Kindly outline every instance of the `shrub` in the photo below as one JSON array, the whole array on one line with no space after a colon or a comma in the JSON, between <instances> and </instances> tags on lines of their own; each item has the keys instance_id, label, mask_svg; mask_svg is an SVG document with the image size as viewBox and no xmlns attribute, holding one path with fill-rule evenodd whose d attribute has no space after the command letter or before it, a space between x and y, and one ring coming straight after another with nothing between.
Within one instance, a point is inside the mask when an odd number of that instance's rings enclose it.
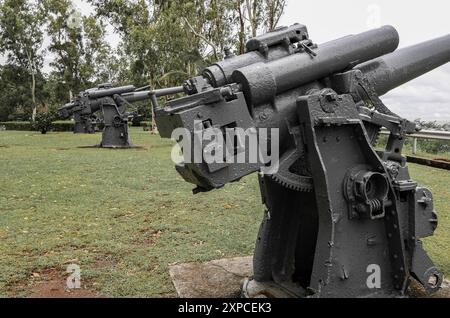
<instances>
[{"instance_id":1,"label":"shrub","mask_svg":"<svg viewBox=\"0 0 450 318\"><path fill-rule=\"evenodd\" d=\"M53 131L62 132L70 132L74 130L74 122L70 121L54 121L52 124L52 129Z\"/></svg>"},{"instance_id":2,"label":"shrub","mask_svg":"<svg viewBox=\"0 0 450 318\"><path fill-rule=\"evenodd\" d=\"M27 131L32 131L33 129L31 122L19 121L12 121L8 122L0 122L0 126L5 126L6 130ZM53 131L64 132L68 132L73 131L74 125L75 124L71 121L54 121L56 122L52 122L51 130Z\"/></svg>"},{"instance_id":3,"label":"shrub","mask_svg":"<svg viewBox=\"0 0 450 318\"><path fill-rule=\"evenodd\" d=\"M32 130L32 127L30 122L20 121L10 121L8 122L0 122L1 127L2 126L5 126L6 130L13 130L24 131L28 131Z\"/></svg>"},{"instance_id":4,"label":"shrub","mask_svg":"<svg viewBox=\"0 0 450 318\"><path fill-rule=\"evenodd\" d=\"M51 112L42 112L36 114L35 121L31 122L31 126L36 130L41 132L42 134L46 134L51 129L53 120L56 116Z\"/></svg>"},{"instance_id":5,"label":"shrub","mask_svg":"<svg viewBox=\"0 0 450 318\"><path fill-rule=\"evenodd\" d=\"M149 121L142 121L141 120L140 125L143 129L145 131L149 131L151 127L151 122Z\"/></svg>"}]
</instances>

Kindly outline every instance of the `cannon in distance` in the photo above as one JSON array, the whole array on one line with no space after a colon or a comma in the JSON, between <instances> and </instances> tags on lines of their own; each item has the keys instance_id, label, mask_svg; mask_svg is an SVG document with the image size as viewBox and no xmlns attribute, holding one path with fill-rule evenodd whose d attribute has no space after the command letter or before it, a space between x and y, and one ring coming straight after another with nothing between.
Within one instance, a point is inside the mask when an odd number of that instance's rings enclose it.
<instances>
[{"instance_id":1,"label":"cannon in distance","mask_svg":"<svg viewBox=\"0 0 450 318\"><path fill-rule=\"evenodd\" d=\"M146 100L150 100L155 103L157 97L175 94L183 91L183 87L177 87L168 89L154 90L149 90L137 89L132 85L118 87L114 87L110 84L106 83L79 93L75 100L65 105L58 110L61 117L66 118L74 116L76 122L75 129L75 133L77 130L77 118L84 118L89 119L97 112L102 111L104 126L102 136L102 140L99 147L108 148L128 148L133 147L128 130L128 121L129 117L138 115L136 112L126 112L127 107L133 103ZM85 120L78 124L90 128L90 121Z\"/></svg>"},{"instance_id":2,"label":"cannon in distance","mask_svg":"<svg viewBox=\"0 0 450 318\"><path fill-rule=\"evenodd\" d=\"M96 113L102 111L103 121L106 121L103 133L102 141L100 147L123 147L132 146L128 136L128 127L124 127L128 120L129 114L125 114L124 112L127 105L122 105L125 103L117 103L113 98L118 94L134 91L136 88L132 85L114 88L111 84L105 83L93 88L80 92L76 98L62 107L58 109L59 115L64 118L69 118L73 116L75 122L74 133L94 133L95 129L92 118L97 117ZM105 127L113 127L108 129Z\"/></svg>"},{"instance_id":3,"label":"cannon in distance","mask_svg":"<svg viewBox=\"0 0 450 318\"><path fill-rule=\"evenodd\" d=\"M411 179L406 161L401 154L406 134L415 132L415 125L391 112L378 97L398 86L450 61L450 35L396 51L399 41L397 31L389 26L332 41L318 46L313 44L305 26L298 24L251 39L247 44L247 52L239 56L229 56L204 70L202 74L185 82L184 87L188 96L169 102L166 107L155 110L160 136L170 138L174 129L184 127L195 138L196 121L201 121L204 131L217 128L224 132L234 127L258 131L262 128L278 128L280 137L278 171L259 175L262 199L267 209L259 232L254 255L254 279L244 284L243 293L249 296L281 294L302 297L371 297L404 295L412 278L417 279L430 293L438 290L443 278L422 247L420 239L432 235L437 225L431 192ZM263 168L263 164L229 162L220 165L186 160L175 167L185 180L198 186L195 192L216 189ZM391 131L385 150L374 149L381 127ZM380 286L369 286L367 270L379 268ZM228 152L237 155L236 149L249 149L243 144L232 144ZM202 145L198 151L205 153L212 144ZM224 135L223 139L233 140L233 136Z\"/></svg>"}]
</instances>

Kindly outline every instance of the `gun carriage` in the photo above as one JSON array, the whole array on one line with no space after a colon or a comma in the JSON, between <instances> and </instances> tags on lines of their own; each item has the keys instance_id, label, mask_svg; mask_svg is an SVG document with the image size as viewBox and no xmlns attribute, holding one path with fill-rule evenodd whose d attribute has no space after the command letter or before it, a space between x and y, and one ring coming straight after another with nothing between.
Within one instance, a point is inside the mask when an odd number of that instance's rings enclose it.
<instances>
[{"instance_id":1,"label":"gun carriage","mask_svg":"<svg viewBox=\"0 0 450 318\"><path fill-rule=\"evenodd\" d=\"M161 137L171 138L175 128L186 128L188 133L180 143L187 137L196 138L199 131L207 132L214 129L222 132L225 142L224 151L234 157L241 155L250 158L248 139L232 133L238 127L262 137L264 130L275 129L277 133L259 139L271 153L279 153L277 162L196 162L185 156L185 161L176 165L176 169L185 180L196 185L194 193L216 189L257 171L262 199L266 209L257 239L254 256L254 276L243 285L243 294L249 297L278 295L300 297L373 297L405 295L410 282L414 277L429 292L437 291L442 282L443 274L433 263L423 248L421 239L433 235L438 221L434 210L432 193L412 180L402 150L406 135L417 131L415 124L390 111L379 97L395 88L450 61L450 35L398 50L399 35L393 27L387 26L317 45L310 39L305 25L297 25L281 28L248 41L245 54L237 56L228 53L225 59L208 67L198 76L186 81L184 85L185 96L156 109L156 119ZM194 144L182 150L185 154L199 153L204 156L213 149L220 149L217 139L206 143ZM391 132L385 149L376 149L378 136L383 126ZM270 149L276 136L279 140L276 149ZM379 279L371 282L371 274L379 274Z\"/></svg>"}]
</instances>

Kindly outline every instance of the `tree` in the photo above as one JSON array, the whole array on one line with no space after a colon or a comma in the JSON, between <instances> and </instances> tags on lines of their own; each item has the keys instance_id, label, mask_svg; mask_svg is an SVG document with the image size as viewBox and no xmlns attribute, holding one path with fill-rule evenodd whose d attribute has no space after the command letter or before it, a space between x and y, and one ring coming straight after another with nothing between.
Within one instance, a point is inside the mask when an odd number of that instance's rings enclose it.
<instances>
[{"instance_id":1,"label":"tree","mask_svg":"<svg viewBox=\"0 0 450 318\"><path fill-rule=\"evenodd\" d=\"M97 16L107 20L121 36L120 51L120 59L126 62L127 76L134 84L143 85L149 84L153 87L180 85L183 80L193 76L206 66L224 57L223 53L226 47L235 47L238 42L239 51L243 53L247 34L251 28L251 35L256 35L265 22L270 20L271 27L277 24L284 8L284 1L204 0L133 0L129 1L121 0L89 0L96 8ZM242 22L241 28L235 28L236 22Z\"/></svg>"},{"instance_id":2,"label":"tree","mask_svg":"<svg viewBox=\"0 0 450 318\"><path fill-rule=\"evenodd\" d=\"M50 64L53 70L50 75L51 84L56 90L52 97L52 102L61 104L68 100L71 95L100 83L115 80L116 72L115 60L110 46L105 42L106 27L102 22L97 20L94 16L84 16L72 6L71 0L43 0L47 21L46 27L50 40L48 51L56 56Z\"/></svg>"},{"instance_id":3,"label":"tree","mask_svg":"<svg viewBox=\"0 0 450 318\"><path fill-rule=\"evenodd\" d=\"M287 4L287 0L266 0L265 3L265 8L263 18L264 24L267 32L268 31L272 31L277 27L280 20L284 12L285 8Z\"/></svg>"},{"instance_id":4,"label":"tree","mask_svg":"<svg viewBox=\"0 0 450 318\"><path fill-rule=\"evenodd\" d=\"M284 12L288 0L236 0L235 8L239 23L239 29L238 33L239 43L238 47L241 55L245 50L245 43L247 39L246 35L250 35L254 37L261 33L272 31L277 27L280 19Z\"/></svg>"},{"instance_id":5,"label":"tree","mask_svg":"<svg viewBox=\"0 0 450 318\"><path fill-rule=\"evenodd\" d=\"M30 88L32 115L32 120L34 121L37 109L36 90L36 77L41 76L40 72L43 62L43 52L41 49L43 41L43 37L42 26L44 22L44 17L40 1L14 0L5 0L0 6L0 53L7 54L7 63L28 71L30 82L29 86Z\"/></svg>"}]
</instances>

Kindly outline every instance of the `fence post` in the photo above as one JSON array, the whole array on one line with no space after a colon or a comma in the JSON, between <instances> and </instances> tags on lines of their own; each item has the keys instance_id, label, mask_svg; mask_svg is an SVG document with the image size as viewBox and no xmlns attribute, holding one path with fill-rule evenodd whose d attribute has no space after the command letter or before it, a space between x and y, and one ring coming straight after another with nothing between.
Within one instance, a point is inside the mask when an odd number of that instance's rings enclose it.
<instances>
[{"instance_id":1,"label":"fence post","mask_svg":"<svg viewBox=\"0 0 450 318\"><path fill-rule=\"evenodd\" d=\"M415 155L417 151L417 138L413 138L413 146L412 153Z\"/></svg>"}]
</instances>

